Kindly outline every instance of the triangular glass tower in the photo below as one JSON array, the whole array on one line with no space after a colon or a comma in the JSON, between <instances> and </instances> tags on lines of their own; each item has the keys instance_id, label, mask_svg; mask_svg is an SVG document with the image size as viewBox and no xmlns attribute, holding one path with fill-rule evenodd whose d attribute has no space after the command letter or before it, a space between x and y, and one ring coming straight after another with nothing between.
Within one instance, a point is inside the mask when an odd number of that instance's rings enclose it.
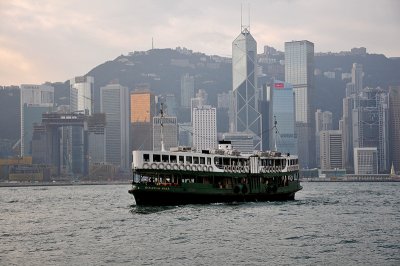
<instances>
[{"instance_id":1,"label":"triangular glass tower","mask_svg":"<svg viewBox=\"0 0 400 266\"><path fill-rule=\"evenodd\" d=\"M243 133L252 134L254 138L254 150L262 150L261 121L261 115L258 108L259 93L257 89L257 79L256 75L257 57L257 44L247 27L243 27L241 33L232 43L232 65L234 112L233 131Z\"/></svg>"}]
</instances>

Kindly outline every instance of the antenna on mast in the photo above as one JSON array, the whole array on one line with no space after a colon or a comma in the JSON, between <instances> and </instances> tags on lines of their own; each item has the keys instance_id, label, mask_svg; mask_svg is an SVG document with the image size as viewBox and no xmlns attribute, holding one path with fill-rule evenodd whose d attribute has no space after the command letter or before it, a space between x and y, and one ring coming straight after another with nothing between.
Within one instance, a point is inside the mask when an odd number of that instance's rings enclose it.
<instances>
[{"instance_id":1,"label":"antenna on mast","mask_svg":"<svg viewBox=\"0 0 400 266\"><path fill-rule=\"evenodd\" d=\"M153 38L152 36L152 51L154 49L154 45Z\"/></svg>"},{"instance_id":2,"label":"antenna on mast","mask_svg":"<svg viewBox=\"0 0 400 266\"><path fill-rule=\"evenodd\" d=\"M275 129L274 140L274 151L277 151L277 133L278 135L277 122L275 114L274 117L274 124L273 129Z\"/></svg>"},{"instance_id":3,"label":"antenna on mast","mask_svg":"<svg viewBox=\"0 0 400 266\"><path fill-rule=\"evenodd\" d=\"M161 151L165 151L164 141L163 128L164 125L163 124L164 120L163 122L164 114L163 110L164 106L163 108L163 103L161 103L160 118L161 116L160 120L161 134Z\"/></svg>"}]
</instances>

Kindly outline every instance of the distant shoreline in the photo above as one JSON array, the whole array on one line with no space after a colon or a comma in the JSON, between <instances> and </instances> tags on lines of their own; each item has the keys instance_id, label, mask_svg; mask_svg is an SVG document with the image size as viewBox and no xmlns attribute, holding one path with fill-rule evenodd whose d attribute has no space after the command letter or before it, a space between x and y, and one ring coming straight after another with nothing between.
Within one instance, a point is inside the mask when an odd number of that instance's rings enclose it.
<instances>
[{"instance_id":1,"label":"distant shoreline","mask_svg":"<svg viewBox=\"0 0 400 266\"><path fill-rule=\"evenodd\" d=\"M41 182L34 183L26 182L18 182L14 183L6 182L0 182L0 188L3 187L19 187L48 186L72 186L93 185L127 185L131 184L132 181L128 180L124 180L120 181L97 181L99 182L93 181L72 182Z\"/></svg>"}]
</instances>

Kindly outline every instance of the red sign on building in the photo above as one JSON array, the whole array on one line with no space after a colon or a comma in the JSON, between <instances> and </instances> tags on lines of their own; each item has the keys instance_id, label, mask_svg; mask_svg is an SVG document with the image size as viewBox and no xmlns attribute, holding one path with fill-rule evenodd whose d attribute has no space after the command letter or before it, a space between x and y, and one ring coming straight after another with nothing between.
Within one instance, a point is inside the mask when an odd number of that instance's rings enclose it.
<instances>
[{"instance_id":1,"label":"red sign on building","mask_svg":"<svg viewBox=\"0 0 400 266\"><path fill-rule=\"evenodd\" d=\"M279 88L277 89L284 88L284 83L274 83L274 88Z\"/></svg>"}]
</instances>

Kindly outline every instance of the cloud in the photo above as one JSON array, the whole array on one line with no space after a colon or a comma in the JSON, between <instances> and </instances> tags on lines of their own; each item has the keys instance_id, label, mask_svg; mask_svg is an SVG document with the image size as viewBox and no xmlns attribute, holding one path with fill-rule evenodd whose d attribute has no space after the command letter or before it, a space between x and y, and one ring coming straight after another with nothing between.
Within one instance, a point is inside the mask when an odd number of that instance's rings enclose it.
<instances>
[{"instance_id":1,"label":"cloud","mask_svg":"<svg viewBox=\"0 0 400 266\"><path fill-rule=\"evenodd\" d=\"M184 46L192 50L227 56L231 54L231 41L240 33L240 12L241 0L198 1L182 0L169 1L159 0L134 1L128 0L104 1L88 0L84 1L76 0L63 1L41 0L34 1L28 0L0 1L0 44L1 54L0 73L3 84L52 81L63 81L77 75L85 74L98 64L130 51L150 49L152 37L157 48L173 48L179 46ZM400 27L400 17L397 13L400 8L400 2L395 0L358 0L352 1L338 0L334 1L312 0L254 0L249 1L251 14L251 31L258 43L259 52L265 44L282 50L285 41L307 39L315 43L316 51L334 51L347 50L357 46L365 46L368 50L390 56L400 56L398 45L400 38L397 33ZM243 22L248 23L247 12L243 12Z\"/></svg>"}]
</instances>

